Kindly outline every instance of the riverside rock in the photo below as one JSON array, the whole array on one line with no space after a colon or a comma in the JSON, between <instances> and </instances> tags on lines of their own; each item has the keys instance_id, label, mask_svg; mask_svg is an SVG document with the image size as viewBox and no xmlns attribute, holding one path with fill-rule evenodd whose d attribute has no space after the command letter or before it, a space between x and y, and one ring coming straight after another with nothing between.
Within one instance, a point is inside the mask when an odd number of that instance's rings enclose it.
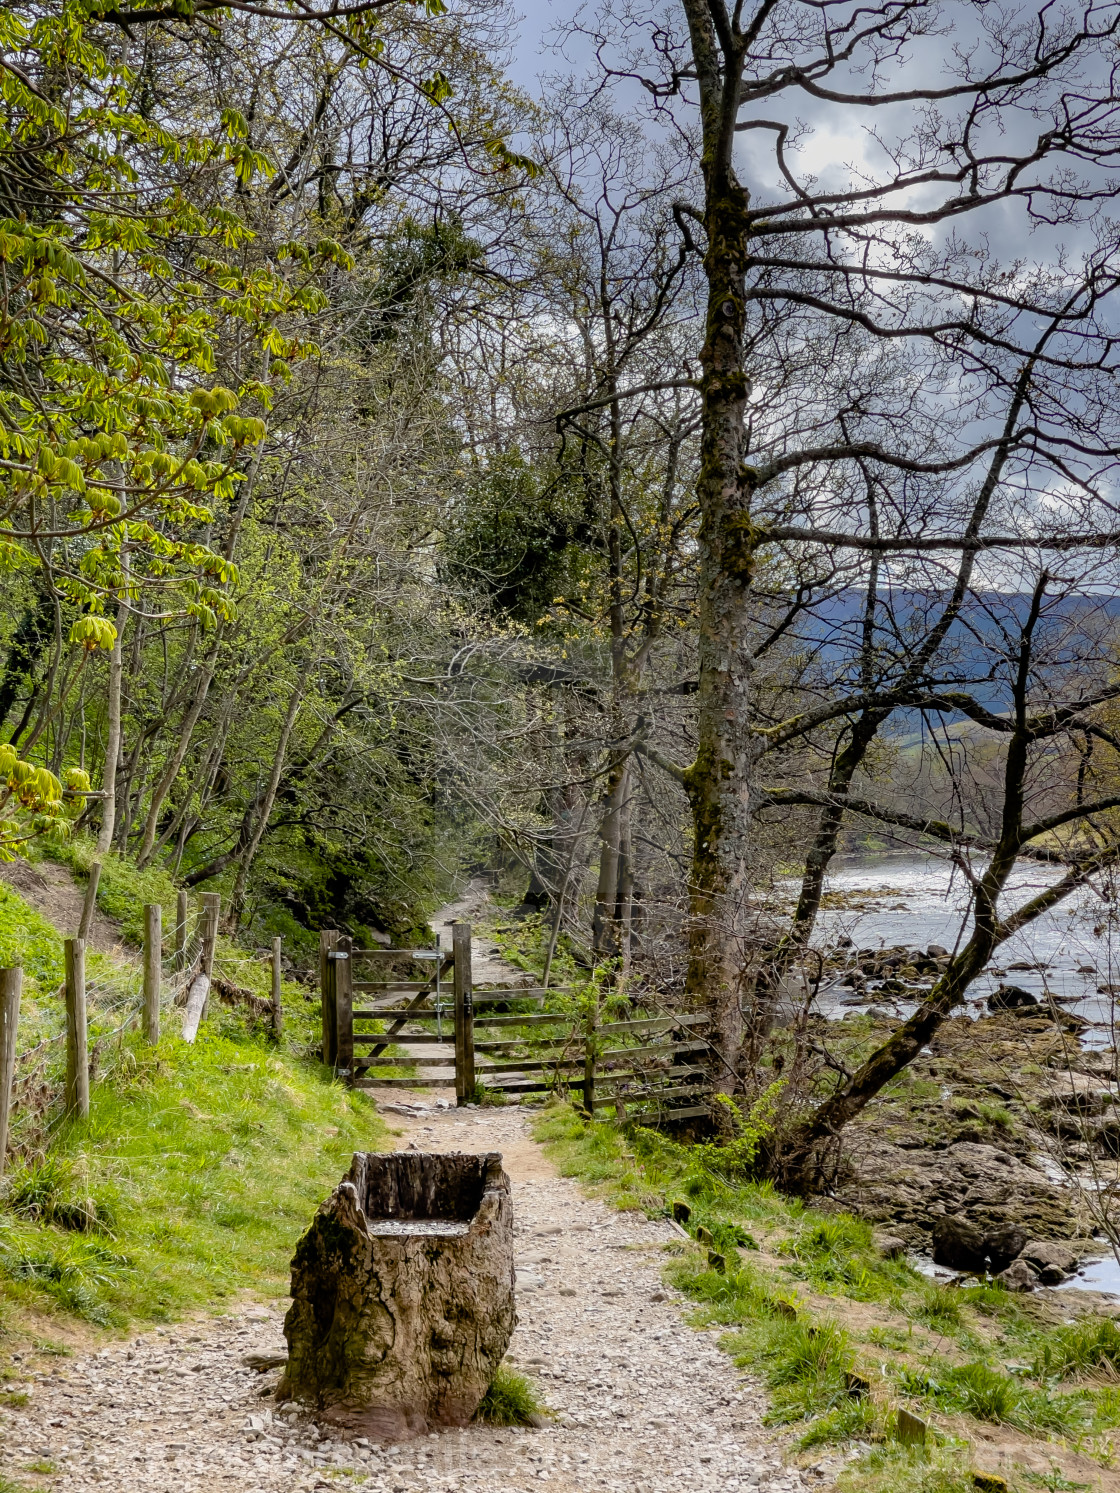
<instances>
[{"instance_id":1,"label":"riverside rock","mask_svg":"<svg viewBox=\"0 0 1120 1493\"><path fill-rule=\"evenodd\" d=\"M1043 1172L998 1146L963 1140L939 1150L903 1148L875 1135L853 1136L848 1157L849 1173L835 1189L838 1203L904 1237L912 1247L928 1247L931 1231L939 1218L949 1215L963 1216L984 1233L1010 1223L1021 1225L1029 1239L1068 1238L1079 1231L1070 1194Z\"/></svg>"},{"instance_id":2,"label":"riverside rock","mask_svg":"<svg viewBox=\"0 0 1120 1493\"><path fill-rule=\"evenodd\" d=\"M1022 1293L1033 1291L1039 1283L1039 1277L1026 1260L1020 1258L1013 1261L1010 1265L995 1276L995 1280L1011 1292Z\"/></svg>"},{"instance_id":3,"label":"riverside rock","mask_svg":"<svg viewBox=\"0 0 1120 1493\"><path fill-rule=\"evenodd\" d=\"M932 1231L933 1258L935 1262L951 1268L966 1271L984 1271L986 1260L986 1245L984 1232L965 1218L950 1215L937 1219Z\"/></svg>"},{"instance_id":4,"label":"riverside rock","mask_svg":"<svg viewBox=\"0 0 1120 1493\"><path fill-rule=\"evenodd\" d=\"M1037 997L1019 986L1000 985L988 998L987 1005L991 1012L1025 1009L1040 1006Z\"/></svg>"},{"instance_id":5,"label":"riverside rock","mask_svg":"<svg viewBox=\"0 0 1120 1493\"><path fill-rule=\"evenodd\" d=\"M401 1442L438 1426L468 1425L497 1371L515 1326L512 1199L499 1152L481 1154L357 1153L347 1177L321 1206L292 1261L292 1305L284 1323L290 1358L277 1398L295 1398L347 1433Z\"/></svg>"},{"instance_id":6,"label":"riverside rock","mask_svg":"<svg viewBox=\"0 0 1120 1493\"><path fill-rule=\"evenodd\" d=\"M1030 1240L1022 1249L1020 1258L1035 1270L1043 1284L1051 1285L1060 1283L1075 1272L1078 1262L1078 1254L1066 1244L1050 1240Z\"/></svg>"},{"instance_id":7,"label":"riverside rock","mask_svg":"<svg viewBox=\"0 0 1120 1493\"><path fill-rule=\"evenodd\" d=\"M1028 1240L1027 1232L1018 1224L1004 1224L989 1230L985 1237L985 1246L991 1272L997 1274L1007 1269L1021 1253Z\"/></svg>"}]
</instances>

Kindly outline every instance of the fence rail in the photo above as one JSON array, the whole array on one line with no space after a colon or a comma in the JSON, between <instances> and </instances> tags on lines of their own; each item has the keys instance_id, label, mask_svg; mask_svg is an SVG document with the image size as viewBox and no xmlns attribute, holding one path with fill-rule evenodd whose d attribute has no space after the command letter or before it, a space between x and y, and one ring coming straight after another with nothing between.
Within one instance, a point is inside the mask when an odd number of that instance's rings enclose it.
<instances>
[{"instance_id":1,"label":"fence rail","mask_svg":"<svg viewBox=\"0 0 1120 1493\"><path fill-rule=\"evenodd\" d=\"M709 1069L700 1059L712 1050L702 1033L708 1017L698 1014L654 1014L600 1024L597 1013L510 1010L523 1001L537 1006L566 990L562 987L473 987L471 926L452 924L452 947L360 949L335 929L320 934L320 980L324 1061L354 1087L452 1087L459 1105L474 1101L482 1084L486 1091L507 1095L561 1091L578 1093L587 1112L609 1107L652 1123L705 1115L712 1086ZM401 973L374 978L354 970L365 961L398 964ZM426 978L407 966L422 961L432 967ZM398 1071L410 1065L420 1070L413 1078ZM497 1039L476 1041L477 1028ZM528 1049L523 1056L510 1051L516 1046Z\"/></svg>"}]
</instances>

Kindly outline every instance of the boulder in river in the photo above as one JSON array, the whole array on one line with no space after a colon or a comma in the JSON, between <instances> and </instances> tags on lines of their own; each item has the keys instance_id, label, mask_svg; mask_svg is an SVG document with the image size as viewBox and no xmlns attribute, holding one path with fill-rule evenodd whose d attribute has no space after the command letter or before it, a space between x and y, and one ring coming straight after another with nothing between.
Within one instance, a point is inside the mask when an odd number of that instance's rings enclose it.
<instances>
[{"instance_id":1,"label":"boulder in river","mask_svg":"<svg viewBox=\"0 0 1120 1493\"><path fill-rule=\"evenodd\" d=\"M1022 1249L1020 1258L1035 1270L1043 1284L1055 1285L1073 1275L1078 1263L1078 1255L1068 1244L1050 1240L1030 1240Z\"/></svg>"},{"instance_id":2,"label":"boulder in river","mask_svg":"<svg viewBox=\"0 0 1120 1493\"><path fill-rule=\"evenodd\" d=\"M1006 1270L1021 1253L1028 1240L1027 1232L1019 1224L1007 1223L988 1230L985 1236L985 1244L990 1270L994 1275Z\"/></svg>"},{"instance_id":3,"label":"boulder in river","mask_svg":"<svg viewBox=\"0 0 1120 1493\"><path fill-rule=\"evenodd\" d=\"M946 1215L936 1220L932 1232L933 1260L938 1264L962 1271L983 1272L986 1265L985 1232L967 1219L956 1215Z\"/></svg>"},{"instance_id":4,"label":"boulder in river","mask_svg":"<svg viewBox=\"0 0 1120 1493\"><path fill-rule=\"evenodd\" d=\"M1039 1283L1039 1277L1027 1261L1019 1257L995 1276L995 1280L1009 1291L1019 1293L1033 1291Z\"/></svg>"},{"instance_id":5,"label":"boulder in river","mask_svg":"<svg viewBox=\"0 0 1120 1493\"><path fill-rule=\"evenodd\" d=\"M987 1001L988 1009L993 1012L1018 1010L1036 1007L1040 1004L1036 996L1019 986L1002 984L990 994Z\"/></svg>"}]
</instances>

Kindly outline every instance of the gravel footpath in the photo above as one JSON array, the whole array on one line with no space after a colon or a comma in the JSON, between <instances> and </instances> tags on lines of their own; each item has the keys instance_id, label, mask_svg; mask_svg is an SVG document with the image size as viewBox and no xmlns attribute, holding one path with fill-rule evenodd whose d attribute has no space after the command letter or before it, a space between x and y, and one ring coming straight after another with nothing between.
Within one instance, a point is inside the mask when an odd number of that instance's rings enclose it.
<instances>
[{"instance_id":1,"label":"gravel footpath","mask_svg":"<svg viewBox=\"0 0 1120 1493\"><path fill-rule=\"evenodd\" d=\"M282 1352L283 1303L146 1334L33 1377L28 1406L1 1411L0 1470L25 1483L33 1463L43 1468L35 1485L60 1490L110 1489L124 1493L285 1493L360 1485L396 1493L459 1489L511 1493L544 1487L558 1492L665 1493L672 1489L797 1493L820 1480L782 1466L778 1450L760 1424L765 1404L758 1388L740 1377L716 1345L717 1333L697 1332L682 1324L679 1299L660 1282L664 1244L675 1238L668 1224L613 1212L560 1177L529 1137L526 1117L517 1110L445 1109L431 1096L382 1094L400 1145L435 1150L502 1150L514 1187L520 1321L508 1355L516 1367L536 1379L557 1419L539 1430L475 1426L385 1448L321 1437L312 1419L271 1399L278 1372L258 1373L243 1362L247 1355Z\"/></svg>"}]
</instances>

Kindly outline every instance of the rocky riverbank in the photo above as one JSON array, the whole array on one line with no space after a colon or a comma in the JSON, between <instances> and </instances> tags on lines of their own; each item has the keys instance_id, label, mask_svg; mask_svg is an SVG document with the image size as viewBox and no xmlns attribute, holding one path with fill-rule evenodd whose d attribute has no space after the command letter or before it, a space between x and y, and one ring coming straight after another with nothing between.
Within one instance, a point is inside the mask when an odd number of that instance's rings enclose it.
<instances>
[{"instance_id":1,"label":"rocky riverbank","mask_svg":"<svg viewBox=\"0 0 1120 1493\"><path fill-rule=\"evenodd\" d=\"M959 1269L1007 1268L1024 1246L1061 1241L1066 1269L1108 1247L1100 1234L1111 1191L1120 1180L1120 1097L1115 1046L1083 1046L1089 1023L1057 1002L1004 983L990 994L981 1010L947 1020L922 1055L874 1102L848 1135L832 1190L832 1200L888 1230L908 1246ZM827 956L824 980L850 1007L840 1019L811 1018L815 1040L848 1063L886 1039L907 1013L883 1008L921 1000L948 959L943 947L858 949L844 942ZM1005 1283L1024 1290L1048 1271L1024 1263ZM1018 1249L980 1247L1002 1231L1020 1243ZM946 1220L959 1221L971 1244L949 1242Z\"/></svg>"}]
</instances>

